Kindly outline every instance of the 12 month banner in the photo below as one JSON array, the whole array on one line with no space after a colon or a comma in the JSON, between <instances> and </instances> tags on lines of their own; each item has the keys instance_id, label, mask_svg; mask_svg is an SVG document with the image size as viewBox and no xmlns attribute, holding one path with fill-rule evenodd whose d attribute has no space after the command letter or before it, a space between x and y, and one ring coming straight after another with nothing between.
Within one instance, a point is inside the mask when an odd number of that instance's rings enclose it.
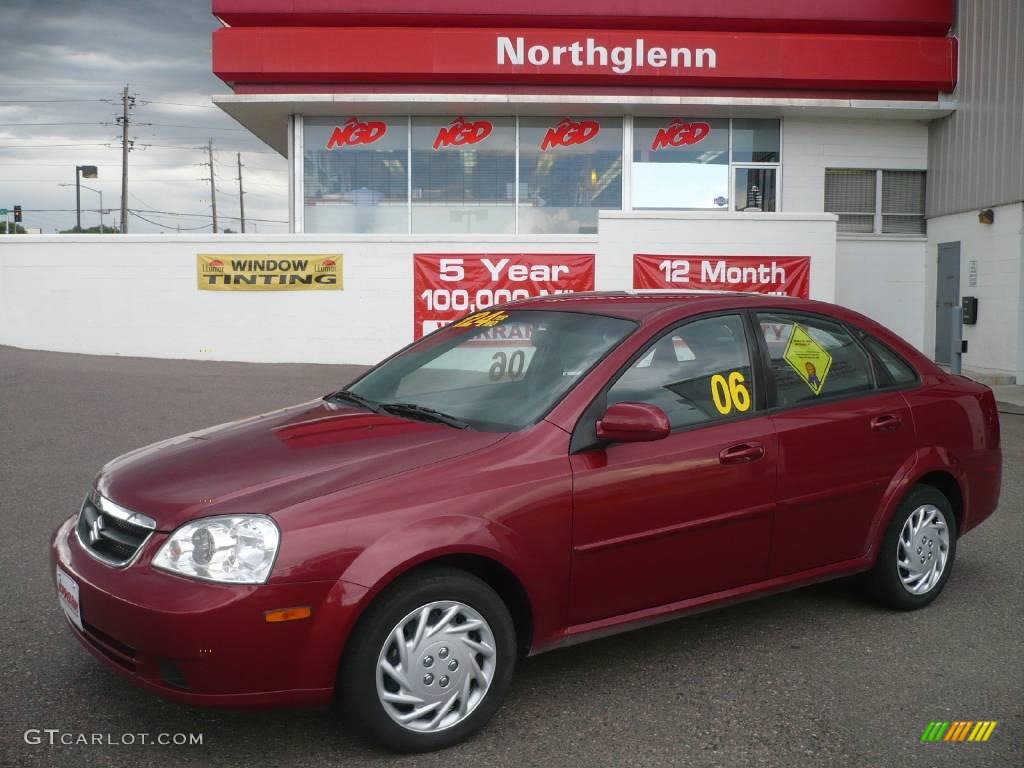
<instances>
[{"instance_id":1,"label":"12 month banner","mask_svg":"<svg viewBox=\"0 0 1024 768\"><path fill-rule=\"evenodd\" d=\"M416 254L414 258L414 338L420 338L464 315L500 303L540 296L593 290L595 278L595 255L505 253L501 254Z\"/></svg>"},{"instance_id":2,"label":"12 month banner","mask_svg":"<svg viewBox=\"0 0 1024 768\"><path fill-rule=\"evenodd\" d=\"M810 258L805 256L707 256L634 254L633 287L639 289L729 290L809 298Z\"/></svg>"},{"instance_id":3,"label":"12 month banner","mask_svg":"<svg viewBox=\"0 0 1024 768\"><path fill-rule=\"evenodd\" d=\"M197 254L197 286L199 290L216 291L264 291L343 290L343 254Z\"/></svg>"}]
</instances>

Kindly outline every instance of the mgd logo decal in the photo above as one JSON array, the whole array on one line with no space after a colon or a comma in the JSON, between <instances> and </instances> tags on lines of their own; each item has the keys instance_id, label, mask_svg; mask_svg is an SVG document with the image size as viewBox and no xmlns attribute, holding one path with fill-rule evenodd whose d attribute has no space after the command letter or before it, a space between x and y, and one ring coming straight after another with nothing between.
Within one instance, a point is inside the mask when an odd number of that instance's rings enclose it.
<instances>
[{"instance_id":1,"label":"mgd logo decal","mask_svg":"<svg viewBox=\"0 0 1024 768\"><path fill-rule=\"evenodd\" d=\"M468 122L462 117L458 117L446 128L440 129L433 144L433 149L437 150L443 147L461 146L468 144L475 144L487 138L493 132L493 124L485 120L481 120L473 122Z\"/></svg>"},{"instance_id":2,"label":"mgd logo decal","mask_svg":"<svg viewBox=\"0 0 1024 768\"><path fill-rule=\"evenodd\" d=\"M703 140L710 132L710 124L702 122L687 123L679 119L673 119L668 127L659 129L651 146L652 151L673 147L678 147L695 144Z\"/></svg>"},{"instance_id":3,"label":"mgd logo decal","mask_svg":"<svg viewBox=\"0 0 1024 768\"><path fill-rule=\"evenodd\" d=\"M601 129L598 122L590 120L574 121L569 118L565 118L554 127L549 129L545 135L540 146L542 152L553 148L566 147L583 144L596 137Z\"/></svg>"},{"instance_id":4,"label":"mgd logo decal","mask_svg":"<svg viewBox=\"0 0 1024 768\"><path fill-rule=\"evenodd\" d=\"M384 136L387 130L386 123L379 121L362 122L357 118L351 118L344 123L344 127L335 127L327 143L327 149L342 148L348 146L367 145L375 142Z\"/></svg>"}]
</instances>

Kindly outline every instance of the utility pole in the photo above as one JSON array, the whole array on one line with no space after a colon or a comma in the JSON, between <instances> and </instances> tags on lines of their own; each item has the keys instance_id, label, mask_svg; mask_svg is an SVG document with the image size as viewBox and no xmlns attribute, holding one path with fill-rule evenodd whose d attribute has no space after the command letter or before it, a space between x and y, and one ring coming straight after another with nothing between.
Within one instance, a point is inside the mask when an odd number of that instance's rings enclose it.
<instances>
[{"instance_id":1,"label":"utility pole","mask_svg":"<svg viewBox=\"0 0 1024 768\"><path fill-rule=\"evenodd\" d=\"M215 173L213 150L213 141L211 137L208 143L208 151L210 174L210 187L212 214L212 231L215 235L218 231L217 217L216 198Z\"/></svg>"},{"instance_id":2,"label":"utility pole","mask_svg":"<svg viewBox=\"0 0 1024 768\"><path fill-rule=\"evenodd\" d=\"M240 215L241 223L240 229L243 235L246 231L245 215L244 206L244 194L242 174L242 166L240 153L237 153L238 174L239 194Z\"/></svg>"},{"instance_id":3,"label":"utility pole","mask_svg":"<svg viewBox=\"0 0 1024 768\"><path fill-rule=\"evenodd\" d=\"M121 233L128 233L128 206L127 202L128 190L128 154L130 150L130 143L128 137L130 119L129 110L134 107L135 98L129 96L127 83L122 92L123 115L118 120L122 127L122 180L121 203Z\"/></svg>"}]
</instances>

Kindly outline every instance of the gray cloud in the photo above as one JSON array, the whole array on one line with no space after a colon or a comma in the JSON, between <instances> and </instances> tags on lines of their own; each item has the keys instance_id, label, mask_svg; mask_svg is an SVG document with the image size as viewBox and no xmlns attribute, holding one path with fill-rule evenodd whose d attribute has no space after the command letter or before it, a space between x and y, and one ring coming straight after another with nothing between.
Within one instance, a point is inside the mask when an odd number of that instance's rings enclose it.
<instances>
[{"instance_id":1,"label":"gray cloud","mask_svg":"<svg viewBox=\"0 0 1024 768\"><path fill-rule=\"evenodd\" d=\"M183 230L209 225L209 184L202 178L207 174L205 144L211 136L215 144L220 227L237 228L238 204L235 152L243 152L247 218L282 221L287 219L287 162L210 103L210 94L231 92L211 71L210 36L219 24L210 13L210 0L97 0L89 3L66 0L4 0L0 70L6 74L0 85L0 208L20 203L26 210L25 225L49 232L74 226L74 205L74 189L56 185L74 182L74 165L93 164L100 166L100 179L84 182L103 191L103 207L120 216L120 146L115 118L120 112L120 92L126 82L137 99L132 115L136 150L130 154L129 208L194 214L189 216L141 214L165 227L130 219L131 232L153 232L180 225ZM82 190L83 226L98 224L98 195ZM285 223L251 222L249 230L286 232Z\"/></svg>"}]
</instances>

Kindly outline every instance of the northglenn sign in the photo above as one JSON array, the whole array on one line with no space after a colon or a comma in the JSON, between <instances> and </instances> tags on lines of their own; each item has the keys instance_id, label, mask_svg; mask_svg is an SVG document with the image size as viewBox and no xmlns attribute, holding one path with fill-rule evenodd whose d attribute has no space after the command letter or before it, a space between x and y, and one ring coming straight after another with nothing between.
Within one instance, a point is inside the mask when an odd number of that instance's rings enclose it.
<instances>
[{"instance_id":1,"label":"northglenn sign","mask_svg":"<svg viewBox=\"0 0 1024 768\"><path fill-rule=\"evenodd\" d=\"M541 66L549 64L560 65L564 60L575 67L607 67L616 74L627 74L636 69L647 67L658 69L668 66L672 69L716 68L717 54L714 48L699 48L694 51L689 48L675 47L648 46L643 38L636 38L630 46L616 46L609 49L590 37L582 41L576 40L569 44L549 46L544 44L528 45L524 36L514 38L499 36L497 40L497 62L499 66L507 64L520 67L526 64Z\"/></svg>"},{"instance_id":2,"label":"northglenn sign","mask_svg":"<svg viewBox=\"0 0 1024 768\"><path fill-rule=\"evenodd\" d=\"M229 27L214 32L213 72L241 92L281 92L280 85L327 85L329 90L344 91L354 85L394 84L432 90L443 84L535 86L580 85L609 85L860 92L882 97L891 92L934 94L953 90L957 68L955 39L945 37L754 32L534 28L510 29L427 27Z\"/></svg>"}]
</instances>

